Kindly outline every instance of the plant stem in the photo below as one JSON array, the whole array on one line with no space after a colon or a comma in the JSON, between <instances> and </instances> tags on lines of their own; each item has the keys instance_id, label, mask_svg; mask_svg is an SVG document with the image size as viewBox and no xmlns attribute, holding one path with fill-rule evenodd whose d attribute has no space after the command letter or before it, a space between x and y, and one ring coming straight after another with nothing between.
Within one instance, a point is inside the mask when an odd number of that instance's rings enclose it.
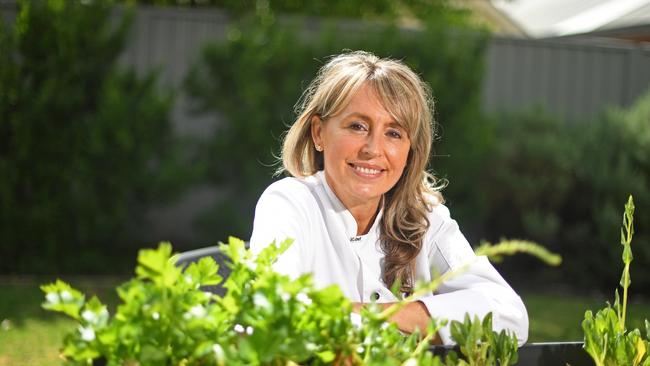
<instances>
[{"instance_id":1,"label":"plant stem","mask_svg":"<svg viewBox=\"0 0 650 366\"><path fill-rule=\"evenodd\" d=\"M456 277L466 272L473 263L481 256L494 257L502 255L511 255L520 252L526 253L534 256L542 260L551 265L558 265L561 261L561 257L548 251L544 248L533 242L518 240L505 240L495 245L491 245L487 243L476 249L476 256L470 259L458 267L446 272L421 288L415 291L409 296L387 308L381 313L380 317L387 320L408 303L416 300L421 297L434 291L443 283L448 280Z\"/></svg>"},{"instance_id":2,"label":"plant stem","mask_svg":"<svg viewBox=\"0 0 650 366\"><path fill-rule=\"evenodd\" d=\"M622 318L620 319L621 325L621 330L624 331L625 329L626 314L627 298L628 289L629 275L629 270L630 264L628 261L625 265L624 272L624 278L625 284L623 290L623 297L622 314Z\"/></svg>"},{"instance_id":3,"label":"plant stem","mask_svg":"<svg viewBox=\"0 0 650 366\"><path fill-rule=\"evenodd\" d=\"M623 219L624 224L625 236L621 235L622 237L621 243L624 247L623 262L624 260L623 283L622 282L623 290L623 301L621 318L619 320L621 331L625 331L626 312L628 292L628 289L630 281L630 273L629 275L630 264L632 260L631 244L633 233L633 223L634 205L632 196L630 196L626 205L625 204L624 221Z\"/></svg>"},{"instance_id":4,"label":"plant stem","mask_svg":"<svg viewBox=\"0 0 650 366\"><path fill-rule=\"evenodd\" d=\"M421 339L416 348L411 355L412 356L416 356L420 354L424 351L424 348L429 346L429 343L437 333L435 332L428 332L425 337Z\"/></svg>"}]
</instances>

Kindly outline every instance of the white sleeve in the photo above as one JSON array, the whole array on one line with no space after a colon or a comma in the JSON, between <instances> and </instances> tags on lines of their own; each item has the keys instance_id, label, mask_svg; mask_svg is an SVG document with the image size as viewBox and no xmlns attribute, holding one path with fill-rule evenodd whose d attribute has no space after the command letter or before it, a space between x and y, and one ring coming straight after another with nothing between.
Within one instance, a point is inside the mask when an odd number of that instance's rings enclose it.
<instances>
[{"instance_id":1,"label":"white sleeve","mask_svg":"<svg viewBox=\"0 0 650 366\"><path fill-rule=\"evenodd\" d=\"M484 256L476 257L468 242L460 231L456 222L447 216L433 239L434 243L429 254L429 262L435 272L442 273L462 267L466 263L471 263L465 272L447 281L438 288L435 294L425 296L419 299L426 307L431 316L442 319L463 321L465 314L469 313L472 318L476 315L481 318L491 311L493 316L493 330L498 331L505 329L515 333L520 345L526 342L528 335L528 317L526 309L521 299ZM438 332L444 344L453 344L449 324Z\"/></svg>"},{"instance_id":2,"label":"white sleeve","mask_svg":"<svg viewBox=\"0 0 650 366\"><path fill-rule=\"evenodd\" d=\"M304 272L303 264L306 262L303 248L305 235L310 229L308 216L301 209L299 192L292 192L286 189L286 184L279 189L278 184L273 184L262 194L256 206L253 228L250 241L250 248L254 253L258 253L274 241L279 243L289 238L294 240L293 244L278 259L274 266L274 270L295 278Z\"/></svg>"}]
</instances>

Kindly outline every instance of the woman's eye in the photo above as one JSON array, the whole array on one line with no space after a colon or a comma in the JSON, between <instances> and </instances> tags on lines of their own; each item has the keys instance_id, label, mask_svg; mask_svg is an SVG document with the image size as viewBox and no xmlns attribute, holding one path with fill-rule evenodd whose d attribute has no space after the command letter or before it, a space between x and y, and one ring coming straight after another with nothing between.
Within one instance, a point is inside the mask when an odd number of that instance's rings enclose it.
<instances>
[{"instance_id":1,"label":"woman's eye","mask_svg":"<svg viewBox=\"0 0 650 366\"><path fill-rule=\"evenodd\" d=\"M360 131L365 130L365 126L363 124L356 122L352 123L351 122L350 127L351 129Z\"/></svg>"},{"instance_id":2,"label":"woman's eye","mask_svg":"<svg viewBox=\"0 0 650 366\"><path fill-rule=\"evenodd\" d=\"M402 133L396 130L390 130L388 133L389 136L395 138L399 139L402 138Z\"/></svg>"}]
</instances>

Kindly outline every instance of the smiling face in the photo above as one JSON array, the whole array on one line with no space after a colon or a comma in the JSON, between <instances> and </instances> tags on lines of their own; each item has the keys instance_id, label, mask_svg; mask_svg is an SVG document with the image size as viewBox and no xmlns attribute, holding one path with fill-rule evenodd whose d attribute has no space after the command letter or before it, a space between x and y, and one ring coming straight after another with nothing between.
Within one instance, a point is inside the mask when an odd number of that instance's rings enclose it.
<instances>
[{"instance_id":1,"label":"smiling face","mask_svg":"<svg viewBox=\"0 0 650 366\"><path fill-rule=\"evenodd\" d=\"M322 147L323 151L325 177L329 185L348 210L365 207L369 210L376 210L383 194L393 188L400 178L407 162L411 143L407 132L391 115L384 107L371 87L367 84L360 87L351 97L349 104L339 113L325 121L316 116L312 118L312 137L316 146Z\"/></svg>"}]
</instances>

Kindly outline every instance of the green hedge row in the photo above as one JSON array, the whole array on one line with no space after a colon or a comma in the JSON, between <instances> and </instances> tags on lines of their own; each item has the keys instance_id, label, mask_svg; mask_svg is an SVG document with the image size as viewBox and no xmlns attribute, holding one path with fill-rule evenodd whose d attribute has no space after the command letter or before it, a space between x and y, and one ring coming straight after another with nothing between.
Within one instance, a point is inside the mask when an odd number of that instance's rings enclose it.
<instances>
[{"instance_id":1,"label":"green hedge row","mask_svg":"<svg viewBox=\"0 0 650 366\"><path fill-rule=\"evenodd\" d=\"M650 263L649 231L650 223L650 90L626 110L611 110L598 119L576 124L568 124L549 117L540 110L516 113L494 117L490 124L494 130L494 143L482 163L481 180L476 183L481 196L480 214L464 218L481 223L475 235L495 240L502 236L523 237L538 241L564 256L564 264L558 269L548 270L526 259L520 259L504 265L515 282L543 284L549 280L566 283L576 288L603 289L618 283L620 270L620 248L613 244L620 242L619 228L621 205L629 194L633 195L637 207L635 244L635 268L646 268ZM636 271L631 274L635 290L650 293L650 272ZM472 206L473 202L463 202L463 205Z\"/></svg>"}]
</instances>

